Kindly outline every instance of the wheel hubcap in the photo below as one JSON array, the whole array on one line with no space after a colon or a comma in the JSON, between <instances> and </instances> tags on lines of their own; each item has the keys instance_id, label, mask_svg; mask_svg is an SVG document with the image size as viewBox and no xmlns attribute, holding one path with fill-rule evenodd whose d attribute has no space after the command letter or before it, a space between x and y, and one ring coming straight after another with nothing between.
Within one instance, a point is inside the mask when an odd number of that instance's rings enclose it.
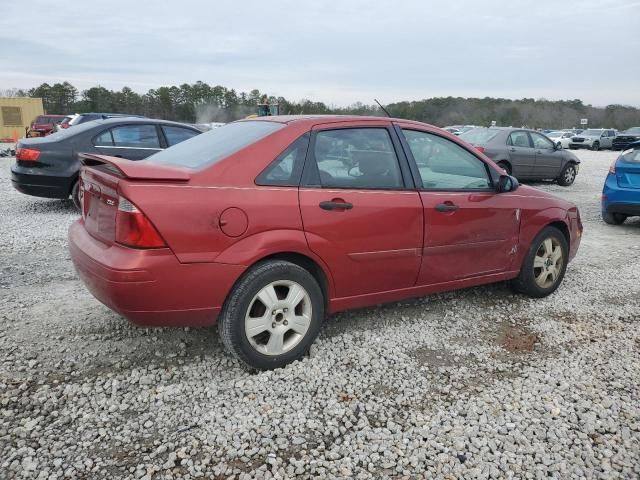
<instances>
[{"instance_id":1,"label":"wheel hubcap","mask_svg":"<svg viewBox=\"0 0 640 480\"><path fill-rule=\"evenodd\" d=\"M312 308L309 294L302 286L295 282L281 279L262 288L251 301L245 317L245 332L251 346L257 351L266 355L279 355L289 351L299 344L304 337L310 325L312 316Z\"/></svg>"},{"instance_id":2,"label":"wheel hubcap","mask_svg":"<svg viewBox=\"0 0 640 480\"><path fill-rule=\"evenodd\" d=\"M539 247L534 258L534 277L537 285L542 288L550 288L556 283L563 268L563 254L561 246L558 240L554 238L546 238Z\"/></svg>"},{"instance_id":3,"label":"wheel hubcap","mask_svg":"<svg viewBox=\"0 0 640 480\"><path fill-rule=\"evenodd\" d=\"M573 168L569 168L565 173L565 178L566 182L570 183L574 180L575 176L575 171Z\"/></svg>"}]
</instances>

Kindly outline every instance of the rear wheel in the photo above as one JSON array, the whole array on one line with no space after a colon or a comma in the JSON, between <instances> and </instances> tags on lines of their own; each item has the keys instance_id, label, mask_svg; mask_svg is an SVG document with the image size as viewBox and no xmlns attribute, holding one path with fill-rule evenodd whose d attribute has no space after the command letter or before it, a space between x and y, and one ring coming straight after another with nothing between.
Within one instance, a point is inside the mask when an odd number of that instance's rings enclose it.
<instances>
[{"instance_id":1,"label":"rear wheel","mask_svg":"<svg viewBox=\"0 0 640 480\"><path fill-rule=\"evenodd\" d=\"M534 239L524 261L519 275L512 283L515 290L532 297L544 297L554 292L560 284L564 276L568 260L568 245L566 239L561 231L554 227L549 226L543 229Z\"/></svg>"},{"instance_id":2,"label":"rear wheel","mask_svg":"<svg viewBox=\"0 0 640 480\"><path fill-rule=\"evenodd\" d=\"M573 184L575 180L577 174L577 170L575 164L569 163L563 168L557 180L558 184L562 186L569 186Z\"/></svg>"},{"instance_id":3,"label":"rear wheel","mask_svg":"<svg viewBox=\"0 0 640 480\"><path fill-rule=\"evenodd\" d=\"M308 271L297 265L284 261L267 261L254 267L240 279L228 297L218 322L219 332L226 348L249 367L262 370L282 367L300 358L306 353L318 334L324 315L324 300L322 291L316 280Z\"/></svg>"},{"instance_id":4,"label":"rear wheel","mask_svg":"<svg viewBox=\"0 0 640 480\"><path fill-rule=\"evenodd\" d=\"M627 216L623 214L603 212L602 217L605 222L606 223L612 225L619 225L623 223L627 218Z\"/></svg>"},{"instance_id":5,"label":"rear wheel","mask_svg":"<svg viewBox=\"0 0 640 480\"><path fill-rule=\"evenodd\" d=\"M594 151L596 151L600 150L600 145L597 141L592 144L592 148L590 148Z\"/></svg>"},{"instance_id":6,"label":"rear wheel","mask_svg":"<svg viewBox=\"0 0 640 480\"><path fill-rule=\"evenodd\" d=\"M72 188L71 194L71 198L73 202L73 203L77 210L81 210L81 208L79 196L79 180L76 180Z\"/></svg>"},{"instance_id":7,"label":"rear wheel","mask_svg":"<svg viewBox=\"0 0 640 480\"><path fill-rule=\"evenodd\" d=\"M506 171L508 175L511 175L512 173L511 165L508 162L504 161L500 161L502 162L498 162L498 165Z\"/></svg>"}]
</instances>

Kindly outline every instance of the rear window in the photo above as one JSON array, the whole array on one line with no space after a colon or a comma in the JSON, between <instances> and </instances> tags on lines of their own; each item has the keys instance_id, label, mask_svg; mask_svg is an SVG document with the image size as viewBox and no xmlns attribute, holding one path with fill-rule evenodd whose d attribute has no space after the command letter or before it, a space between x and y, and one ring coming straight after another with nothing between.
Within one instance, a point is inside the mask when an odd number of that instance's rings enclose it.
<instances>
[{"instance_id":1,"label":"rear window","mask_svg":"<svg viewBox=\"0 0 640 480\"><path fill-rule=\"evenodd\" d=\"M34 123L39 124L45 124L50 122L49 118L45 116L38 116L34 121Z\"/></svg>"},{"instance_id":2,"label":"rear window","mask_svg":"<svg viewBox=\"0 0 640 480\"><path fill-rule=\"evenodd\" d=\"M190 168L198 168L213 164L234 153L283 128L285 125L279 123L263 121L243 121L228 124L201 134L158 153L148 157L147 161L156 163L173 165Z\"/></svg>"},{"instance_id":3,"label":"rear window","mask_svg":"<svg viewBox=\"0 0 640 480\"><path fill-rule=\"evenodd\" d=\"M620 157L620 161L630 163L640 163L640 149L636 149L634 150L629 152L625 154Z\"/></svg>"},{"instance_id":4,"label":"rear window","mask_svg":"<svg viewBox=\"0 0 640 480\"><path fill-rule=\"evenodd\" d=\"M485 144L492 140L499 132L499 130L495 130L482 128L474 128L463 133L458 137L471 144Z\"/></svg>"}]
</instances>

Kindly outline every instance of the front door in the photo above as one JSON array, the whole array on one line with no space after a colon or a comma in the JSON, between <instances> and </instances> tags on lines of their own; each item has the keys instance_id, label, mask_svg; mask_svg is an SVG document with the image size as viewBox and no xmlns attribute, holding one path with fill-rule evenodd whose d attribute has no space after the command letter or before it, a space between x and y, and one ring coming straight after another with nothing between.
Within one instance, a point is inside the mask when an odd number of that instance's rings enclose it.
<instances>
[{"instance_id":1,"label":"front door","mask_svg":"<svg viewBox=\"0 0 640 480\"><path fill-rule=\"evenodd\" d=\"M422 263L418 280L418 285L431 285L508 271L517 250L520 214L513 201L508 195L496 193L487 165L473 153L457 143L433 133L418 129L409 124L401 125L401 132L420 181L420 194L424 208L424 242Z\"/></svg>"},{"instance_id":2,"label":"front door","mask_svg":"<svg viewBox=\"0 0 640 480\"><path fill-rule=\"evenodd\" d=\"M365 129L361 123L315 127L299 194L301 212L308 245L328 266L333 276L337 298L349 297L406 288L414 286L419 272L423 230L423 214L419 193L409 188L407 164L394 132L389 128L389 122L370 122Z\"/></svg>"},{"instance_id":3,"label":"front door","mask_svg":"<svg viewBox=\"0 0 640 480\"><path fill-rule=\"evenodd\" d=\"M564 155L562 151L556 149L553 143L546 137L538 133L530 132L536 153L536 161L534 171L534 177L542 179L554 179L558 177L562 168L564 159Z\"/></svg>"},{"instance_id":4,"label":"front door","mask_svg":"<svg viewBox=\"0 0 640 480\"><path fill-rule=\"evenodd\" d=\"M533 175L535 163L535 152L530 138L528 132L524 131L514 131L508 137L506 146L511 162L512 170L512 174L518 178L527 178Z\"/></svg>"}]
</instances>

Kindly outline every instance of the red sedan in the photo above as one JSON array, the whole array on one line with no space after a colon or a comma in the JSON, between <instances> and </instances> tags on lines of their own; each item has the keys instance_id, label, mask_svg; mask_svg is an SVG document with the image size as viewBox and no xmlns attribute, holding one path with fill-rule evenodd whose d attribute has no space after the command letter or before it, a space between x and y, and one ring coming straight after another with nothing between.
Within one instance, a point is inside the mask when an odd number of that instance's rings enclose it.
<instances>
[{"instance_id":1,"label":"red sedan","mask_svg":"<svg viewBox=\"0 0 640 480\"><path fill-rule=\"evenodd\" d=\"M521 186L488 158L453 135L432 126L414 121L367 117L283 116L240 121L213 130L138 162L100 155L85 155L81 175L82 217L69 228L70 255L82 280L98 300L136 324L162 326L193 326L217 324L226 347L248 365L257 368L277 368L301 357L311 346L327 313L510 279L517 290L537 298L555 292L578 248L583 231L577 206L531 187Z\"/></svg>"}]
</instances>

